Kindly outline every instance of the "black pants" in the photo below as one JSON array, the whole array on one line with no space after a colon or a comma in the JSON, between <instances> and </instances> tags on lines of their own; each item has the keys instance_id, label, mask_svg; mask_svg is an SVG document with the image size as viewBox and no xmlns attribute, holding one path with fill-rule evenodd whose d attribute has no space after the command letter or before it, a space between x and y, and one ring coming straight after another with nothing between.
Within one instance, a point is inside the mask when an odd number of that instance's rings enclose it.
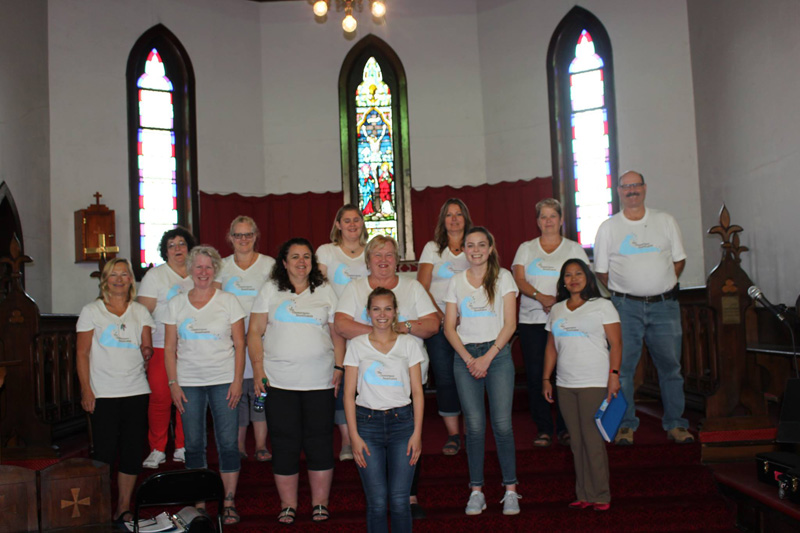
<instances>
[{"instance_id":1,"label":"black pants","mask_svg":"<svg viewBox=\"0 0 800 533\"><path fill-rule=\"evenodd\" d=\"M114 398L97 398L94 412L91 416L91 420L95 453L93 459L113 466L119 456L119 464L118 471L123 474L138 475L142 468L142 453L147 437L147 423L149 395L137 395L137 396Z\"/></svg>"},{"instance_id":2,"label":"black pants","mask_svg":"<svg viewBox=\"0 0 800 533\"><path fill-rule=\"evenodd\" d=\"M518 332L526 371L530 413L539 434L544 433L550 435L554 435L554 430L551 406L544 398L542 394L543 373L545 348L547 343L548 333L544 328L544 324L518 324ZM559 409L557 409L556 418L556 433L560 433L566 430L566 425ZM553 387L553 397L557 400L556 388ZM555 383L555 368L551 377Z\"/></svg>"}]
</instances>

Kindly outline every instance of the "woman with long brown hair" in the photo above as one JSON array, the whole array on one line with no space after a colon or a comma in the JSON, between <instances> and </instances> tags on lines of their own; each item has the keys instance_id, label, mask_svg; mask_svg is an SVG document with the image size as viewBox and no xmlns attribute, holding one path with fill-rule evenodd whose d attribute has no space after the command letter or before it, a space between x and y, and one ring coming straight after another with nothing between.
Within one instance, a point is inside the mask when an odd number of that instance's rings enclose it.
<instances>
[{"instance_id":1,"label":"woman with long brown hair","mask_svg":"<svg viewBox=\"0 0 800 533\"><path fill-rule=\"evenodd\" d=\"M484 396L488 394L492 427L505 489L503 513L507 515L519 514L514 437L511 421L514 384L514 367L509 342L516 328L516 302L517 288L510 272L500 267L493 236L484 227L473 227L465 236L465 252L471 267L451 279L446 295L445 335L460 357L454 364L455 380L464 414L471 493L465 511L467 515L479 515L487 506L483 492L484 474L485 431L486 422Z\"/></svg>"}]
</instances>

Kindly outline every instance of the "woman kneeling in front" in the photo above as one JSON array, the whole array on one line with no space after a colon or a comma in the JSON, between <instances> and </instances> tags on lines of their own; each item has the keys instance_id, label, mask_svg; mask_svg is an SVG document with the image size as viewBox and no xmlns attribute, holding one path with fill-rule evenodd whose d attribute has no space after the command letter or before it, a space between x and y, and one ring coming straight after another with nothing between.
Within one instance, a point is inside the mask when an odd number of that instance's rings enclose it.
<instances>
[{"instance_id":1,"label":"woman kneeling in front","mask_svg":"<svg viewBox=\"0 0 800 533\"><path fill-rule=\"evenodd\" d=\"M610 400L620 389L619 375L622 353L621 329L619 315L611 302L600 297L594 275L581 259L570 259L563 264L557 286L557 304L552 307L545 327L549 332L543 374L543 395L548 402L553 403L551 375L557 363L557 389L561 412L571 437L571 445L576 473L576 500L568 506L574 509L593 508L596 512L610 509L609 470L605 444L595 424L594 415L604 399Z\"/></svg>"},{"instance_id":2,"label":"woman kneeling in front","mask_svg":"<svg viewBox=\"0 0 800 533\"><path fill-rule=\"evenodd\" d=\"M412 521L409 497L416 463L421 453L421 436L424 408L424 399L421 374L422 350L411 335L397 333L397 302L393 291L378 286L368 297L367 311L372 323L372 332L352 339L345 356L345 409L355 460L358 466L367 501L367 529L370 533L388 531L386 516L388 497L392 533L412 531Z\"/></svg>"}]
</instances>

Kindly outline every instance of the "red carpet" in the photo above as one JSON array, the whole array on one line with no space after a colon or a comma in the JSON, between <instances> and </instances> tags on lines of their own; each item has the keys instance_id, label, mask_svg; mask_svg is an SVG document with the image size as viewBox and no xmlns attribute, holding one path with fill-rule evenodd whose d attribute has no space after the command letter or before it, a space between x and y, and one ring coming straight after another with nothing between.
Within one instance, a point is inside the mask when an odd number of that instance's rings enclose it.
<instances>
[{"instance_id":1,"label":"red carpet","mask_svg":"<svg viewBox=\"0 0 800 533\"><path fill-rule=\"evenodd\" d=\"M535 428L527 412L527 397L518 393L515 400L514 426L516 443L521 514L514 517L503 516L500 502L503 490L491 432L487 436L486 482L488 509L481 516L468 517L462 512L469 494L466 456L463 450L455 457L444 457L440 451L445 439L444 428L436 413L434 397L428 395L423 446L424 451L419 496L429 518L414 523L415 531L441 533L447 531L510 531L591 532L681 531L724 532L734 531L734 516L717 490L709 469L700 464L700 444L678 445L669 442L657 419L640 413L641 422L634 447L608 447L611 470L612 508L606 513L569 510L566 505L574 499L574 474L570 449L554 443L549 449L532 448ZM354 462L337 463L330 501L331 521L322 525L310 521L310 498L306 474L302 472L298 516L293 531L364 531L365 502L359 477ZM243 463L236 501L243 522L224 529L233 533L287 530L275 521L280 508L270 463L258 463L251 459ZM211 433L209 441L211 468L217 468ZM161 469L177 468L181 466L168 461ZM252 457L252 440L248 449ZM154 472L146 471L143 478Z\"/></svg>"}]
</instances>

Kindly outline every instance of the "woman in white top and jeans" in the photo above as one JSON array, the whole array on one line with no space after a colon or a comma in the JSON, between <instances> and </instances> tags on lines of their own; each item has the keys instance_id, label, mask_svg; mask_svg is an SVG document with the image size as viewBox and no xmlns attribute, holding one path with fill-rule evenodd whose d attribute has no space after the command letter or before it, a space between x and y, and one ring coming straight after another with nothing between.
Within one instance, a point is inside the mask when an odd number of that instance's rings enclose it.
<instances>
[{"instance_id":1,"label":"woman in white top and jeans","mask_svg":"<svg viewBox=\"0 0 800 533\"><path fill-rule=\"evenodd\" d=\"M509 342L516 328L516 302L517 288L509 271L501 268L492 235L484 227L473 227L465 236L465 252L471 267L451 279L446 296L445 335L460 357L454 363L455 379L464 415L471 493L465 512L469 515L479 515L486 507L483 486L484 482L485 420L484 395L488 393L492 426L505 489L503 514L519 514L514 438L511 422L515 372Z\"/></svg>"},{"instance_id":2,"label":"woman in white top and jeans","mask_svg":"<svg viewBox=\"0 0 800 533\"><path fill-rule=\"evenodd\" d=\"M367 302L367 311L372 323L372 332L352 339L345 355L345 385L344 400L355 460L358 466L367 501L367 532L388 532L386 513L390 509L392 533L411 532L412 521L409 497L416 463L421 453L421 434L424 410L424 399L420 366L424 358L418 343L408 334L397 334L397 300L393 292L386 288L378 287L370 293Z\"/></svg>"}]
</instances>

